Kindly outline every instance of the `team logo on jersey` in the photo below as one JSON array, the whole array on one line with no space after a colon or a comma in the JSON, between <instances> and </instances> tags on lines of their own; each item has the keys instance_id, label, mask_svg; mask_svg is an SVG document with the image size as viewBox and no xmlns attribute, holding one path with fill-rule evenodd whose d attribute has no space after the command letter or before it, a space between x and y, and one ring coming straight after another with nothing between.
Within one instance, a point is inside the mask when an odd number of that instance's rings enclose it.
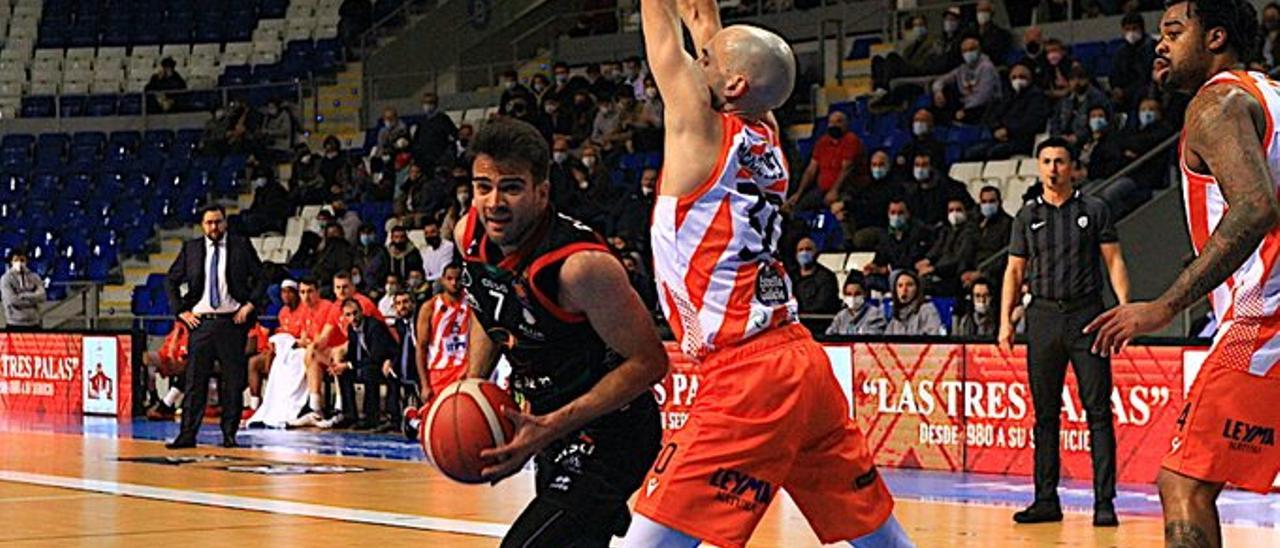
<instances>
[{"instance_id":1,"label":"team logo on jersey","mask_svg":"<svg viewBox=\"0 0 1280 548\"><path fill-rule=\"evenodd\" d=\"M767 506L772 500L774 493L774 485L770 482L756 478L740 471L722 468L718 468L710 477L709 483L719 491L715 497L716 502L727 504L744 511L753 512L761 506Z\"/></svg>"},{"instance_id":2,"label":"team logo on jersey","mask_svg":"<svg viewBox=\"0 0 1280 548\"><path fill-rule=\"evenodd\" d=\"M767 306L777 306L787 303L790 297L785 276L779 272L771 264L761 263L758 267L756 279L756 297L759 302Z\"/></svg>"},{"instance_id":3,"label":"team logo on jersey","mask_svg":"<svg viewBox=\"0 0 1280 548\"><path fill-rule=\"evenodd\" d=\"M737 149L736 154L739 165L754 175L758 180L767 181L774 181L785 178L786 174L778 155L777 149L762 141L755 141L751 139L744 139Z\"/></svg>"},{"instance_id":4,"label":"team logo on jersey","mask_svg":"<svg viewBox=\"0 0 1280 548\"><path fill-rule=\"evenodd\" d=\"M1087 228L1088 224L1089 224L1089 220L1087 216L1082 216L1077 219L1077 223L1080 228L1083 229Z\"/></svg>"}]
</instances>

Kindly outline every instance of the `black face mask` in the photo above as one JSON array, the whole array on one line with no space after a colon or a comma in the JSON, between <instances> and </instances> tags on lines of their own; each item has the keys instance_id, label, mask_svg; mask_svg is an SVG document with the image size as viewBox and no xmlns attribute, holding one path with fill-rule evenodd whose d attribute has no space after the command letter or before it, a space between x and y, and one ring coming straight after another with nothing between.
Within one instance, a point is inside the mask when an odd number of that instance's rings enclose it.
<instances>
[{"instance_id":1,"label":"black face mask","mask_svg":"<svg viewBox=\"0 0 1280 548\"><path fill-rule=\"evenodd\" d=\"M839 139L843 136L844 132L843 128L834 126L827 128L827 134L834 139Z\"/></svg>"},{"instance_id":2,"label":"black face mask","mask_svg":"<svg viewBox=\"0 0 1280 548\"><path fill-rule=\"evenodd\" d=\"M1025 49L1028 54L1032 56L1036 56L1040 53L1041 45L1037 42L1031 42L1025 45Z\"/></svg>"},{"instance_id":3,"label":"black face mask","mask_svg":"<svg viewBox=\"0 0 1280 548\"><path fill-rule=\"evenodd\" d=\"M391 244L396 250L401 251L405 250L407 247L407 242L403 242L395 243L394 242Z\"/></svg>"},{"instance_id":4,"label":"black face mask","mask_svg":"<svg viewBox=\"0 0 1280 548\"><path fill-rule=\"evenodd\" d=\"M436 248L440 246L442 242L442 238L439 236L429 237L425 238L425 240L431 247Z\"/></svg>"}]
</instances>

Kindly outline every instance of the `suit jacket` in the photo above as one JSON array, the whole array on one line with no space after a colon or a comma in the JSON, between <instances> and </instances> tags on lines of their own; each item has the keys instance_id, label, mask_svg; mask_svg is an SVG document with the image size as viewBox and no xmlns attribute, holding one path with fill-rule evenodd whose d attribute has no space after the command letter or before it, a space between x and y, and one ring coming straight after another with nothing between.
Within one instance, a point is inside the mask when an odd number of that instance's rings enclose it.
<instances>
[{"instance_id":1,"label":"suit jacket","mask_svg":"<svg viewBox=\"0 0 1280 548\"><path fill-rule=\"evenodd\" d=\"M354 323L348 326L347 358L357 371L369 367L381 371L382 364L388 360L392 361L393 367L398 368L399 345L392 336L390 330L385 323L370 317L365 317L358 328Z\"/></svg>"},{"instance_id":2,"label":"suit jacket","mask_svg":"<svg viewBox=\"0 0 1280 548\"><path fill-rule=\"evenodd\" d=\"M224 236L227 284L229 295L241 304L254 303L255 313L266 309L266 281L260 259L247 238L229 235ZM166 289L171 310L175 316L192 309L203 295L206 284L206 238L202 237L185 241L177 258L169 270L166 281ZM189 287L185 296L181 294L180 287L184 282Z\"/></svg>"},{"instance_id":3,"label":"suit jacket","mask_svg":"<svg viewBox=\"0 0 1280 548\"><path fill-rule=\"evenodd\" d=\"M417 350L412 331L416 329L416 313L413 317L406 319L396 318L393 325L399 337L400 342L396 344L397 354L394 360L396 370L404 381L417 380ZM404 352L408 352L408 366L406 371L401 371L401 363L405 359Z\"/></svg>"}]
</instances>

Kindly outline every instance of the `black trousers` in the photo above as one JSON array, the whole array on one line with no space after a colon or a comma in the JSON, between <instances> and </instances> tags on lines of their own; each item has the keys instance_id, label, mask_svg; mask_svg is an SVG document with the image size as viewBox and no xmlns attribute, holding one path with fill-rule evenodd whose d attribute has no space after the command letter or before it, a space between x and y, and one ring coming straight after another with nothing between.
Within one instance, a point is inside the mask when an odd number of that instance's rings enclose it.
<instances>
[{"instance_id":1,"label":"black trousers","mask_svg":"<svg viewBox=\"0 0 1280 548\"><path fill-rule=\"evenodd\" d=\"M248 361L245 351L249 323L238 325L228 315L203 319L199 325L191 331L189 341L189 363L184 374L185 393L182 407L183 411L179 440L194 440L202 422L208 397L208 383L216 361L221 364L221 379L218 385L221 410L220 426L224 436L234 437L238 429L243 407L243 392L247 385L247 373Z\"/></svg>"},{"instance_id":2,"label":"black trousers","mask_svg":"<svg viewBox=\"0 0 1280 548\"><path fill-rule=\"evenodd\" d=\"M1090 352L1095 335L1082 333L1083 328L1104 310L1099 296L1094 303L1071 307L1044 300L1034 300L1027 312L1028 368L1035 415L1034 440L1035 444L1034 469L1036 501L1058 503L1057 489L1060 475L1060 430L1064 381L1068 361L1072 365L1085 411L1091 440L1095 502L1111 502L1115 497L1116 466L1115 461L1116 445L1111 404L1112 381L1110 360Z\"/></svg>"},{"instance_id":3,"label":"black trousers","mask_svg":"<svg viewBox=\"0 0 1280 548\"><path fill-rule=\"evenodd\" d=\"M383 384L388 384L387 408L394 419L399 413L399 388L395 382L388 379L382 374L381 365L353 364L354 369L343 372L337 379L342 399L344 418L358 420L359 416L356 405L355 385L358 381L364 384L363 415L366 421L375 422L380 419L382 408L380 394L380 389Z\"/></svg>"}]
</instances>

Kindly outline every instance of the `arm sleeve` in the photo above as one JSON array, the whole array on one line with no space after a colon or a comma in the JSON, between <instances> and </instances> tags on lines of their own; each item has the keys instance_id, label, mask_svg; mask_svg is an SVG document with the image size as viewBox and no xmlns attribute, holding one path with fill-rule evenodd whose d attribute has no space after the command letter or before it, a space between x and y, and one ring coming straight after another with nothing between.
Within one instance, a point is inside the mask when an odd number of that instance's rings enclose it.
<instances>
[{"instance_id":1,"label":"arm sleeve","mask_svg":"<svg viewBox=\"0 0 1280 548\"><path fill-rule=\"evenodd\" d=\"M1009 254L1016 257L1029 257L1029 251L1025 235L1025 222L1021 210L1014 218L1011 227L1009 246Z\"/></svg>"},{"instance_id":2,"label":"arm sleeve","mask_svg":"<svg viewBox=\"0 0 1280 548\"><path fill-rule=\"evenodd\" d=\"M165 281L165 286L171 312L175 317L188 310L183 304L182 296L179 289L181 284L188 281L186 269L186 251L188 246L185 243L181 248L178 256L168 271ZM189 291L193 290L189 287Z\"/></svg>"}]
</instances>

